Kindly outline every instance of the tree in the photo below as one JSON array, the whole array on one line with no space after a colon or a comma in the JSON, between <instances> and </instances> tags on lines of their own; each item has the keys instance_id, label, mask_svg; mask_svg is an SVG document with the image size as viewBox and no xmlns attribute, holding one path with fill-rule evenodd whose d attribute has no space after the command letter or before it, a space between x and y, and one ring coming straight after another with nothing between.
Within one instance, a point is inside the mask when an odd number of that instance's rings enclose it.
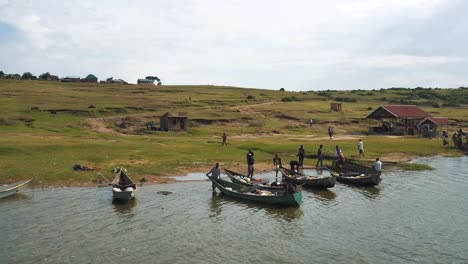
<instances>
[{"instance_id":1,"label":"tree","mask_svg":"<svg viewBox=\"0 0 468 264\"><path fill-rule=\"evenodd\" d=\"M33 74L29 72L25 72L21 77L21 79L25 80L29 80L37 78L33 75Z\"/></svg>"},{"instance_id":2,"label":"tree","mask_svg":"<svg viewBox=\"0 0 468 264\"><path fill-rule=\"evenodd\" d=\"M42 80L49 80L51 76L52 75L48 72L44 73L40 75L39 74L39 79Z\"/></svg>"},{"instance_id":3,"label":"tree","mask_svg":"<svg viewBox=\"0 0 468 264\"><path fill-rule=\"evenodd\" d=\"M160 79L156 76L146 76L145 78L149 80L155 80L159 82L160 82Z\"/></svg>"},{"instance_id":4,"label":"tree","mask_svg":"<svg viewBox=\"0 0 468 264\"><path fill-rule=\"evenodd\" d=\"M280 88L280 91L285 91L285 88Z\"/></svg>"},{"instance_id":5,"label":"tree","mask_svg":"<svg viewBox=\"0 0 468 264\"><path fill-rule=\"evenodd\" d=\"M3 71L0 71L0 78L3 78L5 75Z\"/></svg>"}]
</instances>

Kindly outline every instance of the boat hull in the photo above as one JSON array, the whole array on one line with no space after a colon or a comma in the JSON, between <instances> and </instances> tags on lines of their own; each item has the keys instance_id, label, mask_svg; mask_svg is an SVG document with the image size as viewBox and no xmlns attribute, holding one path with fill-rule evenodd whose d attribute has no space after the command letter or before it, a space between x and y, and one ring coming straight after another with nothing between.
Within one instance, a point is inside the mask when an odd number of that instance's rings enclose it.
<instances>
[{"instance_id":1,"label":"boat hull","mask_svg":"<svg viewBox=\"0 0 468 264\"><path fill-rule=\"evenodd\" d=\"M292 194L286 194L285 192L281 192L275 193L277 195L265 196L250 193L243 191L249 190L256 189L256 187L245 186L230 182L219 179L215 179L209 176L208 177L216 186L221 192L224 195L235 198L254 202L274 205L287 206L291 206L300 205L302 202L302 191L299 191ZM226 189L231 188L232 190Z\"/></svg>"},{"instance_id":2,"label":"boat hull","mask_svg":"<svg viewBox=\"0 0 468 264\"><path fill-rule=\"evenodd\" d=\"M117 191L113 190L113 199L115 200L124 201L128 201L134 198L136 190L130 191Z\"/></svg>"},{"instance_id":3,"label":"boat hull","mask_svg":"<svg viewBox=\"0 0 468 264\"><path fill-rule=\"evenodd\" d=\"M2 198L7 197L16 193L23 187L31 181L32 181L32 179L28 179L30 180L27 180L11 184L5 185L0 187L0 198Z\"/></svg>"},{"instance_id":4,"label":"boat hull","mask_svg":"<svg viewBox=\"0 0 468 264\"><path fill-rule=\"evenodd\" d=\"M375 171L373 172L361 170L362 171L354 171L356 170L351 171L351 169L348 165L347 169L335 168L328 167L329 170L338 174L336 176L337 181L348 184L364 186L374 186L378 185L381 181L381 172ZM351 173L355 172L359 174L355 176L346 176L347 174L349 175Z\"/></svg>"},{"instance_id":5,"label":"boat hull","mask_svg":"<svg viewBox=\"0 0 468 264\"><path fill-rule=\"evenodd\" d=\"M240 181L237 177L240 176L245 178L246 176L236 172L226 169L224 169L226 173L232 182L240 185L252 187L257 186L261 189L263 190L267 190L273 192L279 192L284 191L284 188L281 186L267 186L263 184L266 182L256 182L252 184L253 183L248 183Z\"/></svg>"},{"instance_id":6,"label":"boat hull","mask_svg":"<svg viewBox=\"0 0 468 264\"><path fill-rule=\"evenodd\" d=\"M280 170L283 176L283 181L296 184L302 185L306 187L315 188L331 188L335 186L337 178L334 176L319 178L312 178L309 176L303 174L297 173L287 169L283 168L280 169ZM305 179L301 179L296 177L308 177Z\"/></svg>"}]
</instances>

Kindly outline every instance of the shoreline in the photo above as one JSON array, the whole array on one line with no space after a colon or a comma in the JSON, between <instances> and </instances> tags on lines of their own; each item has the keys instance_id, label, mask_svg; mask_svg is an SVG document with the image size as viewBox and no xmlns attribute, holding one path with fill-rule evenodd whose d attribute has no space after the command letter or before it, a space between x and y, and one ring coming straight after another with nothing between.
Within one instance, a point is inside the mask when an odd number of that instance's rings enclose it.
<instances>
[{"instance_id":1,"label":"shoreline","mask_svg":"<svg viewBox=\"0 0 468 264\"><path fill-rule=\"evenodd\" d=\"M147 175L142 177L146 177L149 181L141 183L135 179L137 186L154 185L188 182L187 180L177 180L176 177L184 177L190 174L195 173L206 174L212 167L198 167L196 168L186 168L185 170L181 170L183 175L160 175L162 176ZM52 183L42 184L42 180L36 183L34 179L26 188L80 188L78 187L87 188L103 188L109 186L105 182L100 180L80 182L75 180L71 180L66 182L60 181ZM384 165L387 164L387 168L397 167L395 165L399 163L407 163L420 158L429 157L443 157L450 158L461 157L463 156L451 155L442 155L420 156L414 155L402 156L401 154L398 154L390 156L385 156L382 158ZM262 162L255 165L256 173L274 171L273 164ZM228 167L243 174L246 170L246 166L238 166ZM315 166L307 165L302 168L305 169L315 169ZM219 167L224 168L222 161ZM373 161L370 159L361 159L367 161ZM315 160L316 159L309 159L308 161ZM355 158L353 155L351 158Z\"/></svg>"}]
</instances>

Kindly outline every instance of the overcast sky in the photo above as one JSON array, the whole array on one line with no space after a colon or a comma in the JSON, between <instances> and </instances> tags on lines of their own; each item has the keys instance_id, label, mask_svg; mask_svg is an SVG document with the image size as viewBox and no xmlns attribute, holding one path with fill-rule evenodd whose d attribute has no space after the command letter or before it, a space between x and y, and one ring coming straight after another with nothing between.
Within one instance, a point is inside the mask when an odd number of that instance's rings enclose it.
<instances>
[{"instance_id":1,"label":"overcast sky","mask_svg":"<svg viewBox=\"0 0 468 264\"><path fill-rule=\"evenodd\" d=\"M117 0L35 0L0 0L0 69L7 73L21 73L29 71L37 75L47 71L60 76L83 76L92 73L102 79L109 77L122 78L134 84L139 77L155 75L161 78L164 84L205 84L277 89L283 87L288 90L361 89L376 89L384 87L451 87L468 86L468 1L460 0L319 0L290 0L286 1L266 0L141 0L137 1Z\"/></svg>"}]
</instances>

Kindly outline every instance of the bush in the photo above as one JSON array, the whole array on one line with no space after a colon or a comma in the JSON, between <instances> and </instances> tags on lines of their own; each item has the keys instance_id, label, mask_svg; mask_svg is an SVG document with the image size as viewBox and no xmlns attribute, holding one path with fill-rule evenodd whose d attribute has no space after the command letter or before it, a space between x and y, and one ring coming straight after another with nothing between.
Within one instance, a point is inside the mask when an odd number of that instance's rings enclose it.
<instances>
[{"instance_id":1,"label":"bush","mask_svg":"<svg viewBox=\"0 0 468 264\"><path fill-rule=\"evenodd\" d=\"M367 110L372 110L373 108L372 107L368 107Z\"/></svg>"},{"instance_id":2,"label":"bush","mask_svg":"<svg viewBox=\"0 0 468 264\"><path fill-rule=\"evenodd\" d=\"M280 88L280 91L285 91L285 88Z\"/></svg>"},{"instance_id":3,"label":"bush","mask_svg":"<svg viewBox=\"0 0 468 264\"><path fill-rule=\"evenodd\" d=\"M247 98L247 100L254 100L255 98L256 97L252 95L248 95Z\"/></svg>"},{"instance_id":4,"label":"bush","mask_svg":"<svg viewBox=\"0 0 468 264\"><path fill-rule=\"evenodd\" d=\"M335 100L339 102L356 102L358 101L354 98L340 97L336 97Z\"/></svg>"}]
</instances>

